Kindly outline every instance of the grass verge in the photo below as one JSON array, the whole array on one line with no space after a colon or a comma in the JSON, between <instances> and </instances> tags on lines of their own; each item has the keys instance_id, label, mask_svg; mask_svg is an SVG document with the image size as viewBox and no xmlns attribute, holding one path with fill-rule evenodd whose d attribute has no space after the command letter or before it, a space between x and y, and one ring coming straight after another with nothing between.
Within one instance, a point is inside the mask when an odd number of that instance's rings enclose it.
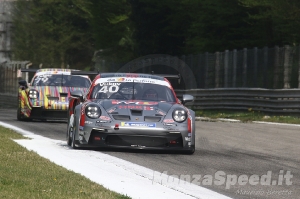
<instances>
[{"instance_id":1,"label":"grass verge","mask_svg":"<svg viewBox=\"0 0 300 199\"><path fill-rule=\"evenodd\" d=\"M62 199L73 199L77 198L84 199L129 199L129 197L113 192L96 183L93 182L81 175L75 173L55 164L33 152L28 150L14 142L12 139L25 139L23 136L9 129L0 126L1 141L0 148L0 198L15 199Z\"/></svg>"},{"instance_id":2,"label":"grass verge","mask_svg":"<svg viewBox=\"0 0 300 199\"><path fill-rule=\"evenodd\" d=\"M201 117L207 117L213 119L222 118L231 119L235 119L239 120L243 122L259 121L270 122L285 123L296 124L300 124L300 118L295 116L277 115L271 115L264 113L256 111L252 111L250 108L248 111L241 111L221 110L200 110L196 111L196 116Z\"/></svg>"}]
</instances>

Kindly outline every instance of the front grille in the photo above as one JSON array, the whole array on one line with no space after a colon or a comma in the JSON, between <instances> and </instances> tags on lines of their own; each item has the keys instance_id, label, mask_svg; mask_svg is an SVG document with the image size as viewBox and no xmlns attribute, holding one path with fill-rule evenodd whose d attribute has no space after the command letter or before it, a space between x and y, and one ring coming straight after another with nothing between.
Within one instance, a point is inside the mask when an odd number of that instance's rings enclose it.
<instances>
[{"instance_id":1,"label":"front grille","mask_svg":"<svg viewBox=\"0 0 300 199\"><path fill-rule=\"evenodd\" d=\"M41 108L33 108L31 112L30 117L34 119L67 119L67 111L55 110L45 110Z\"/></svg>"},{"instance_id":2,"label":"front grille","mask_svg":"<svg viewBox=\"0 0 300 199\"><path fill-rule=\"evenodd\" d=\"M106 144L110 145L125 146L136 146L155 147L164 147L168 146L168 142L167 138L163 137L151 137L139 136L121 135L108 135L105 140Z\"/></svg>"},{"instance_id":3,"label":"front grille","mask_svg":"<svg viewBox=\"0 0 300 199\"><path fill-rule=\"evenodd\" d=\"M147 116L145 116L144 119L144 121L149 122L159 122L161 119L161 117Z\"/></svg>"},{"instance_id":4,"label":"front grille","mask_svg":"<svg viewBox=\"0 0 300 199\"><path fill-rule=\"evenodd\" d=\"M67 97L68 95L68 93L60 93L60 97Z\"/></svg>"},{"instance_id":5,"label":"front grille","mask_svg":"<svg viewBox=\"0 0 300 199\"><path fill-rule=\"evenodd\" d=\"M48 100L57 100L55 101L59 100L59 97L55 97L47 96Z\"/></svg>"},{"instance_id":6,"label":"front grille","mask_svg":"<svg viewBox=\"0 0 300 199\"><path fill-rule=\"evenodd\" d=\"M140 110L132 109L130 110L132 115L135 116L142 116L143 112L143 110Z\"/></svg>"},{"instance_id":7,"label":"front grille","mask_svg":"<svg viewBox=\"0 0 300 199\"><path fill-rule=\"evenodd\" d=\"M130 116L128 115L112 115L112 117L116 120L126 121L130 121Z\"/></svg>"}]
</instances>

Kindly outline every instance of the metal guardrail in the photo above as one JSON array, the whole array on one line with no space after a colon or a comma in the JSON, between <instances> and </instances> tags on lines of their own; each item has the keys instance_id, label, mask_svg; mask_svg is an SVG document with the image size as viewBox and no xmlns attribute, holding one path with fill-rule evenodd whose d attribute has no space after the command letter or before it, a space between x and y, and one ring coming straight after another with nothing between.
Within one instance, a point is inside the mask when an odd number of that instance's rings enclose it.
<instances>
[{"instance_id":1,"label":"metal guardrail","mask_svg":"<svg viewBox=\"0 0 300 199\"><path fill-rule=\"evenodd\" d=\"M17 95L7 94L0 93L0 109L3 108L13 108L17 109L18 105L18 97Z\"/></svg>"},{"instance_id":2,"label":"metal guardrail","mask_svg":"<svg viewBox=\"0 0 300 199\"><path fill-rule=\"evenodd\" d=\"M175 90L178 97L181 98L183 94L189 94L194 96L195 98L194 102L186 105L196 111L197 110L250 110L264 112L283 114L300 114L300 89L274 89L236 88L234 89L202 89L180 90ZM6 94L0 93L0 108L17 108L17 94Z\"/></svg>"},{"instance_id":3,"label":"metal guardrail","mask_svg":"<svg viewBox=\"0 0 300 199\"><path fill-rule=\"evenodd\" d=\"M271 89L249 88L232 88L230 89L202 89L180 90L175 91L179 98L184 94L189 94L195 97L194 103L186 104L194 110L203 110L207 109L214 110L250 110L264 112L275 113L296 114L300 114L300 89Z\"/></svg>"}]
</instances>

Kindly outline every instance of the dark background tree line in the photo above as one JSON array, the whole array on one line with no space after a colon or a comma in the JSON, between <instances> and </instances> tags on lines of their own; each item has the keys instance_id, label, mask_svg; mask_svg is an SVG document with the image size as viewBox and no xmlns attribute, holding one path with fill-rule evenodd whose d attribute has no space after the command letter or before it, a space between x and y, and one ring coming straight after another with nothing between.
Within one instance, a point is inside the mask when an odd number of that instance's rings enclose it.
<instances>
[{"instance_id":1,"label":"dark background tree line","mask_svg":"<svg viewBox=\"0 0 300 199\"><path fill-rule=\"evenodd\" d=\"M198 53L267 46L300 45L299 31L300 23L300 0L294 0L172 0L69 0L17 0L13 17L13 60L29 60L35 63L43 63L43 67L54 67L86 69L93 66L93 59L96 52L106 60L112 60L116 62L124 63L138 57L151 54L167 54L176 56Z\"/></svg>"}]
</instances>

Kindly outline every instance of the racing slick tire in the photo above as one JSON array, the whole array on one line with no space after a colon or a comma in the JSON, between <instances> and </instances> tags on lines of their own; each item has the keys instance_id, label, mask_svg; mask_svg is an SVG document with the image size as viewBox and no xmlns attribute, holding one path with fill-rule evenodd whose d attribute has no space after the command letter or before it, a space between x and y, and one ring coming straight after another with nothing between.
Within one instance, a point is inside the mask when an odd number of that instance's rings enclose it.
<instances>
[{"instance_id":1,"label":"racing slick tire","mask_svg":"<svg viewBox=\"0 0 300 199\"><path fill-rule=\"evenodd\" d=\"M69 131L69 140L71 136L71 141L70 146L74 149L78 149L80 148L76 146L75 141L75 133L76 129L75 125L76 126L75 122L75 118L74 117L72 123L73 121L73 127L68 128L73 131Z\"/></svg>"},{"instance_id":2,"label":"racing slick tire","mask_svg":"<svg viewBox=\"0 0 300 199\"><path fill-rule=\"evenodd\" d=\"M75 132L74 132L74 129L72 133L71 146L73 149L78 149L78 147L75 145ZM72 128L73 129L73 128Z\"/></svg>"},{"instance_id":3,"label":"racing slick tire","mask_svg":"<svg viewBox=\"0 0 300 199\"><path fill-rule=\"evenodd\" d=\"M17 110L17 120L20 121L24 121L25 120L21 113L21 109L19 107Z\"/></svg>"},{"instance_id":4,"label":"racing slick tire","mask_svg":"<svg viewBox=\"0 0 300 199\"><path fill-rule=\"evenodd\" d=\"M66 139L67 137L67 145L70 146L71 146L72 142L72 138L70 133L71 131L73 136L73 128L68 125L67 134Z\"/></svg>"}]
</instances>

